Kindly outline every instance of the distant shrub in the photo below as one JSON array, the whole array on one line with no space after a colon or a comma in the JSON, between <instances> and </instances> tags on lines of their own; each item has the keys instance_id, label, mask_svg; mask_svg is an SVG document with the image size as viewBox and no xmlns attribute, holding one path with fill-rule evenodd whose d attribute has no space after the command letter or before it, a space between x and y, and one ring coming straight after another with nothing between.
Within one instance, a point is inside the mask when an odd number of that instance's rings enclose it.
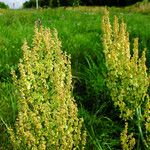
<instances>
[{"instance_id":1,"label":"distant shrub","mask_svg":"<svg viewBox=\"0 0 150 150\"><path fill-rule=\"evenodd\" d=\"M23 48L23 59L20 60L19 66L19 75L17 76L14 71L12 71L14 83L15 83L18 93L18 116L15 125L15 129L9 129L10 136L14 149L30 149L47 150L45 149L54 150L58 150L56 149L65 150L80 149L84 149L86 138L86 132L82 128L83 120L78 118L78 110L72 95L72 85L71 87L72 80L70 58L71 57L61 51L61 44L58 38L56 30L51 31L42 27L38 30L36 26L35 31L35 36L34 36L32 48L28 48L27 42L24 43Z\"/></svg>"},{"instance_id":2,"label":"distant shrub","mask_svg":"<svg viewBox=\"0 0 150 150\"><path fill-rule=\"evenodd\" d=\"M77 6L81 5L86 6L84 5L89 6L107 6L105 5L110 6L125 6L135 4L136 2L143 1L141 0L127 0L121 1L123 0L117 0L113 1L107 0L103 1L105 0L38 0L40 8L41 7L52 7L67 6ZM30 8L34 6L35 8L35 5L32 5L36 3L36 0L31 0L29 1L24 3L24 8Z\"/></svg>"},{"instance_id":3,"label":"distant shrub","mask_svg":"<svg viewBox=\"0 0 150 150\"><path fill-rule=\"evenodd\" d=\"M0 2L0 8L4 9L8 9L10 7L3 2Z\"/></svg>"},{"instance_id":4,"label":"distant shrub","mask_svg":"<svg viewBox=\"0 0 150 150\"><path fill-rule=\"evenodd\" d=\"M36 1L30 1L32 0L28 1L27 1L23 3L23 8L35 8L36 6Z\"/></svg>"},{"instance_id":5,"label":"distant shrub","mask_svg":"<svg viewBox=\"0 0 150 150\"><path fill-rule=\"evenodd\" d=\"M116 16L112 27L109 20L109 15L108 11L105 11L105 15L103 18L103 31L104 33L103 38L103 42L106 65L108 71L107 76L107 85L110 91L111 96L115 106L120 109L120 116L125 122L125 128L121 135L121 142L123 150L129 150L134 149L135 143L138 149L150 149L150 139L149 141L150 135L150 99L148 95L148 90L150 83L150 78L147 72L147 68L145 64L146 60L145 53L146 50L144 50L141 57L139 59L138 46L139 48L138 42L138 38L134 39L133 50L133 54L131 54L130 49L129 35L126 29L126 25L123 21L120 25Z\"/></svg>"},{"instance_id":6,"label":"distant shrub","mask_svg":"<svg viewBox=\"0 0 150 150\"><path fill-rule=\"evenodd\" d=\"M79 0L67 0L63 1L65 0L60 0L60 5L65 6L79 6L81 1Z\"/></svg>"},{"instance_id":7,"label":"distant shrub","mask_svg":"<svg viewBox=\"0 0 150 150\"><path fill-rule=\"evenodd\" d=\"M60 0L48 0L50 1L46 0L38 0L38 3L40 7L46 7L44 8L49 7L56 7L60 6ZM23 4L23 8L35 8L36 6L36 1L34 0L35 1L31 0L29 1L28 1Z\"/></svg>"}]
</instances>

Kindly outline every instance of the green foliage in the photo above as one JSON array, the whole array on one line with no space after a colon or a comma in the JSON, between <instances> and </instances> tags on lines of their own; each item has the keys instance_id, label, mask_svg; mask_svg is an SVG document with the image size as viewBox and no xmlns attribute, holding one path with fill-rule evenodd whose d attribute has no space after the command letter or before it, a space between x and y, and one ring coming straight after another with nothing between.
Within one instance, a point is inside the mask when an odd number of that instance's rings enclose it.
<instances>
[{"instance_id":1,"label":"green foliage","mask_svg":"<svg viewBox=\"0 0 150 150\"><path fill-rule=\"evenodd\" d=\"M3 2L0 2L0 8L4 9L8 9L10 7Z\"/></svg>"},{"instance_id":2,"label":"green foliage","mask_svg":"<svg viewBox=\"0 0 150 150\"><path fill-rule=\"evenodd\" d=\"M79 6L81 2L81 0L65 0L67 1L61 0L60 3L61 1L61 5L68 6Z\"/></svg>"},{"instance_id":3,"label":"green foliage","mask_svg":"<svg viewBox=\"0 0 150 150\"><path fill-rule=\"evenodd\" d=\"M27 1L23 3L23 8L35 8L36 6L36 1L30 0L31 1Z\"/></svg>"},{"instance_id":4,"label":"green foliage","mask_svg":"<svg viewBox=\"0 0 150 150\"><path fill-rule=\"evenodd\" d=\"M7 133L7 128L9 124L10 126L10 122L15 122L16 118L17 109L16 100L15 89L11 82L10 81L6 81L4 82L0 82L0 109L1 107L0 112L0 140L1 138L0 143L1 150L2 149L7 150L5 149L10 149L11 146L8 131Z\"/></svg>"},{"instance_id":5,"label":"green foliage","mask_svg":"<svg viewBox=\"0 0 150 150\"><path fill-rule=\"evenodd\" d=\"M111 1L107 0L103 1L104 0L37 0L39 1L39 5L42 7L52 7L67 6L77 6L81 5L86 6L84 5L89 6L103 6L107 5L108 6L126 6L134 4L137 2L141 1L143 0L131 0L133 1L127 0L123 0L125 1L119 0ZM35 7L35 5L34 5L36 0L31 0L24 3L24 8L30 8L34 6Z\"/></svg>"},{"instance_id":6,"label":"green foliage","mask_svg":"<svg viewBox=\"0 0 150 150\"><path fill-rule=\"evenodd\" d=\"M134 39L133 49L133 53L131 56L130 49L129 33L126 30L126 25L123 21L120 25L118 22L118 18L116 16L112 27L109 20L109 15L108 11L105 11L105 15L103 18L103 33L104 31L103 39L103 43L104 51L108 73L107 74L107 85L110 91L111 96L115 106L119 108L120 112L120 116L125 122L125 128L121 135L121 143L124 150L133 149L136 143L138 150L142 147L149 148L148 140L149 136L149 119L150 117L148 112L150 103L149 102L149 98L147 94L150 82L149 81L149 76L147 72L145 53L146 49L142 53L142 55L139 59L138 42L138 38ZM128 122L130 122L131 126L129 129L133 127L132 124L135 124L137 129L134 134L132 133L128 133ZM138 137L134 136L138 133ZM148 127L144 127L145 124Z\"/></svg>"},{"instance_id":7,"label":"green foliage","mask_svg":"<svg viewBox=\"0 0 150 150\"><path fill-rule=\"evenodd\" d=\"M72 94L72 88L71 84L72 80L70 58L66 53L62 53L61 49L61 44L58 38L56 30L51 31L42 27L39 29L35 26L35 33L33 41L32 48L28 48L27 42L25 42L22 48L23 52L23 59L21 59L18 65L19 69L19 75L17 76L14 71L12 71L13 79L16 86L18 97L17 103L18 107L18 113L17 118L15 124L15 128L9 128L10 137L14 149L37 149L41 150L50 149L60 149L64 150L79 149L84 149L86 141L86 132L82 130L83 119L77 117L77 107L74 101Z\"/></svg>"},{"instance_id":8,"label":"green foliage","mask_svg":"<svg viewBox=\"0 0 150 150\"><path fill-rule=\"evenodd\" d=\"M60 5L60 0L38 0L38 3L40 7L59 7ZM27 1L23 4L23 8L35 8L36 6L36 0L29 0L31 1Z\"/></svg>"},{"instance_id":9,"label":"green foliage","mask_svg":"<svg viewBox=\"0 0 150 150\"><path fill-rule=\"evenodd\" d=\"M88 131L87 144L86 149L95 149L100 144L103 149L112 149L116 150L121 149L119 142L119 137L120 133L123 129L124 124L119 117L119 111L115 109L109 95L109 90L106 88L104 79L105 71L102 43L100 40L102 36L101 32L100 23L102 19L103 7L72 7L74 8L45 9L33 10L35 9L27 10L8 10L0 9L1 16L0 17L0 59L0 80L3 86L1 86L1 96L0 100L1 110L4 111L1 115L2 119L6 124L11 124L13 127L13 116L16 117L13 110L16 110L17 105L12 105L11 101L13 98L13 104L16 104L16 99L14 96L14 88L12 85L10 71L12 67L18 72L18 60L23 57L22 55L21 46L26 38L30 46L32 40L34 24L38 20L43 24L41 25L51 28L55 28L58 30L59 36L62 42L62 50L65 51L72 56L71 62L72 68L74 91L74 97L78 104L79 112L81 112L81 105L85 111L79 116L84 117L85 125ZM140 50L147 46L147 59L146 63L150 68L150 27L150 21L149 9L142 9L141 7L138 14L138 7L133 6L130 9L126 8L117 8L113 7L109 8L111 13L110 20L112 20L112 17L115 13L120 19L124 18L128 25L127 28L130 34L130 40L135 37L139 37L139 44ZM12 147L7 148L10 142L6 128L3 122L0 123L0 149L8 150ZM128 128L132 133L136 127L134 125L133 128ZM129 127L132 127L129 122ZM93 127L94 132L91 131Z\"/></svg>"},{"instance_id":10,"label":"green foliage","mask_svg":"<svg viewBox=\"0 0 150 150\"><path fill-rule=\"evenodd\" d=\"M116 0L112 1L108 0L102 1L104 0L81 0L81 4L86 5L92 6L90 5L94 6L98 5L99 6L103 5L103 6L107 5L108 6L126 6L131 5L137 2L142 1L143 0L131 0L133 1L129 0L122 0L124 1L120 0Z\"/></svg>"},{"instance_id":11,"label":"green foliage","mask_svg":"<svg viewBox=\"0 0 150 150\"><path fill-rule=\"evenodd\" d=\"M91 55L87 54L84 57L84 64L85 65L81 64L81 70L78 75L78 83L76 83L75 87L79 88L79 86L81 90L79 95L83 95L83 99L79 99L78 102L83 105L88 110L94 113L97 111L99 111L100 105L103 105L105 100L104 100L106 95L104 94L105 86L104 78L105 74L105 68L103 60L103 57L89 56ZM75 89L74 91L78 92L78 89ZM82 88L84 88L84 91L82 91ZM92 58L93 57L95 58ZM102 69L99 69L100 68ZM81 87L82 86L84 87Z\"/></svg>"},{"instance_id":12,"label":"green foliage","mask_svg":"<svg viewBox=\"0 0 150 150\"><path fill-rule=\"evenodd\" d=\"M88 111L82 107L80 108L79 112L80 116L83 116L84 120L87 130L87 138L86 149L89 150L94 149L99 150L104 149L121 149L121 147L119 145L119 139L117 136L118 134L121 130L121 124L112 120L108 117L106 115L105 117L103 112L104 112L107 106L101 105L99 109L99 113L101 114L98 114L98 112L92 113L89 111ZM110 111L109 114L110 116Z\"/></svg>"},{"instance_id":13,"label":"green foliage","mask_svg":"<svg viewBox=\"0 0 150 150\"><path fill-rule=\"evenodd\" d=\"M39 0L38 3L39 1L39 6L42 7L52 7L67 6L79 6L80 2L80 0ZM24 8L28 8L35 7L35 0L31 0L24 3Z\"/></svg>"}]
</instances>

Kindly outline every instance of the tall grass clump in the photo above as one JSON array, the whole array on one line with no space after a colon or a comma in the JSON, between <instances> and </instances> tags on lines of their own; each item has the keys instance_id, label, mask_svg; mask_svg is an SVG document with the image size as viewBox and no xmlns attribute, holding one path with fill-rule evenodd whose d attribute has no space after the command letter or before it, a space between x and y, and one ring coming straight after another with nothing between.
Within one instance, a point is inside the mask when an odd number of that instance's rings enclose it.
<instances>
[{"instance_id":1,"label":"tall grass clump","mask_svg":"<svg viewBox=\"0 0 150 150\"><path fill-rule=\"evenodd\" d=\"M121 141L122 148L125 150L135 149L139 150L140 149L150 149L150 103L149 98L148 91L150 80L149 76L147 72L147 68L145 64L146 60L145 53L146 49L145 48L140 57L138 51L139 44L138 46L138 38L134 39L133 51L131 51L128 32L126 30L126 25L123 21L119 25L117 17L115 17L113 27L110 23L109 17L109 13L106 9L102 24L103 28L103 43L106 65L108 71L107 76L107 85L110 91L111 96L115 106L119 109L120 113L120 117L124 120L125 128L122 132L120 137Z\"/></svg>"},{"instance_id":2,"label":"tall grass clump","mask_svg":"<svg viewBox=\"0 0 150 150\"><path fill-rule=\"evenodd\" d=\"M17 105L18 103L18 113L16 121L14 127L9 128L10 138L14 149L23 149L21 150L30 149L35 149L42 150L49 149L54 150L59 149L61 150L84 149L86 138L86 132L82 129L83 123L83 119L78 117L78 111L77 106L72 95L72 85L71 87L72 80L71 69L70 56L65 53L61 52L61 43L58 38L57 31L55 30L45 29L42 27L39 28L35 27L35 33L32 46L30 48L25 40L22 48L23 52L23 57L20 61L18 65L18 72L12 71L13 79L14 83L16 87L16 92L18 96Z\"/></svg>"}]
</instances>

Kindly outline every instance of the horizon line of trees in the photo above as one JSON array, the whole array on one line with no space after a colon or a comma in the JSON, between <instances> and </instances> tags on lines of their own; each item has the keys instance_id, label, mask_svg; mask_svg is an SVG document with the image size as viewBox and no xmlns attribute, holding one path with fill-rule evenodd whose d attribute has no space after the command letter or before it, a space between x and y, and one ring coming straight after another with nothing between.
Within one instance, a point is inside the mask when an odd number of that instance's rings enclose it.
<instances>
[{"instance_id":1,"label":"horizon line of trees","mask_svg":"<svg viewBox=\"0 0 150 150\"><path fill-rule=\"evenodd\" d=\"M38 5L41 7L51 7L68 6L80 6L78 5L85 6L106 6L104 5L111 6L126 6L134 4L138 2L150 1L150 0L38 0ZM23 8L35 8L36 6L36 0L31 0L29 1L28 1L23 4Z\"/></svg>"},{"instance_id":2,"label":"horizon line of trees","mask_svg":"<svg viewBox=\"0 0 150 150\"><path fill-rule=\"evenodd\" d=\"M3 2L0 2L0 8L3 9L9 9L9 6Z\"/></svg>"}]
</instances>

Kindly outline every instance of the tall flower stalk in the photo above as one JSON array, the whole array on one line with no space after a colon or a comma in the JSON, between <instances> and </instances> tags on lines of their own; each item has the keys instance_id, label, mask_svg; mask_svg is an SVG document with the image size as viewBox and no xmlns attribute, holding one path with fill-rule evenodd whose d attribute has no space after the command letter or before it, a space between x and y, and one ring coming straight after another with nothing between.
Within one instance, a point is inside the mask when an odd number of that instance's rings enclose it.
<instances>
[{"instance_id":1,"label":"tall flower stalk","mask_svg":"<svg viewBox=\"0 0 150 150\"><path fill-rule=\"evenodd\" d=\"M82 129L83 123L83 119L78 117L78 111L77 106L72 95L72 82L71 67L70 56L65 53L61 52L61 43L58 38L56 30L45 29L41 26L39 30L36 26L35 29L35 34L33 39L33 43L31 49L25 41L22 48L23 52L23 57L18 64L19 72L17 75L13 69L12 71L13 79L16 86L17 91L18 95L18 114L16 122L14 128L10 128L9 131L12 144L14 149L19 150L47 150L45 149L54 150L65 150L80 149L84 149L86 141L86 132Z\"/></svg>"},{"instance_id":2,"label":"tall flower stalk","mask_svg":"<svg viewBox=\"0 0 150 150\"><path fill-rule=\"evenodd\" d=\"M113 25L110 24L109 16L109 12L105 9L105 15L104 15L102 24L103 30L103 44L106 63L107 69L108 70L107 77L107 85L110 91L111 96L115 106L120 110L120 116L125 122L125 128L121 135L121 142L123 150L128 150L133 149L136 145L139 150L141 147L150 148L148 137L150 138L149 134L150 132L150 119L149 121L150 115L150 105L149 98L147 92L149 87L150 79L148 74L146 64L145 66L146 59L145 55L146 49L142 52L142 55L139 59L138 48L138 38L134 39L133 50L133 55L131 55L131 51L129 38L129 34L126 30L126 24L122 21L121 25L118 22L118 18L115 16ZM135 133L129 133L133 128L135 126Z\"/></svg>"}]
</instances>

